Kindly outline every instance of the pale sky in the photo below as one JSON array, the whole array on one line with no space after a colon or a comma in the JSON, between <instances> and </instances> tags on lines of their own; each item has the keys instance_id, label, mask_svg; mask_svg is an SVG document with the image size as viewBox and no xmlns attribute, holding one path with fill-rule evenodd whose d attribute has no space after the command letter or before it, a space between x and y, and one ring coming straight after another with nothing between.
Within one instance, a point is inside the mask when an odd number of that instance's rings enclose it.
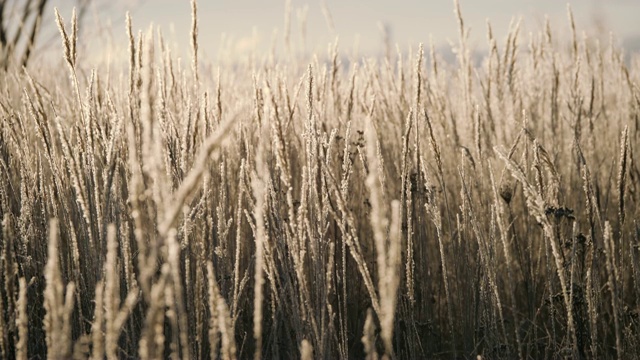
<instances>
[{"instance_id":1,"label":"pale sky","mask_svg":"<svg viewBox=\"0 0 640 360\"><path fill-rule=\"evenodd\" d=\"M308 7L307 18L307 48L324 51L339 36L341 49L352 50L357 38L361 54L379 53L383 48L382 35L379 24L386 23L391 31L393 44L397 43L404 49L422 42L428 43L431 35L436 45L441 46L458 39L457 24L451 0L292 0L291 39L295 46L300 44L300 29L298 17L304 7ZM258 49L265 51L270 48L274 31L277 31L277 45L279 50L283 50L283 37L285 0L199 0L199 38L201 53L212 58L217 55L222 34L226 34L229 43L241 51L256 41ZM189 50L190 0L97 0L97 5L90 11L83 24L81 37L103 45L107 32L96 29L110 29L110 36L116 44L124 44L124 14L128 9L133 17L134 30L145 29L151 24L162 29L166 37L182 51ZM471 40L477 49L486 48L486 20L490 19L497 39L506 37L510 19L522 17L525 33L540 30L547 13L556 31L568 35L567 2L555 0L460 0L466 25L471 27ZM573 0L571 4L579 31L594 33L595 23L605 30L604 37L611 31L621 40L640 39L640 0ZM67 0L52 0L48 13L53 13L53 6L58 6L65 20L70 20L71 8L75 1ZM322 11L324 2L331 15L336 32L331 30Z\"/></svg>"}]
</instances>

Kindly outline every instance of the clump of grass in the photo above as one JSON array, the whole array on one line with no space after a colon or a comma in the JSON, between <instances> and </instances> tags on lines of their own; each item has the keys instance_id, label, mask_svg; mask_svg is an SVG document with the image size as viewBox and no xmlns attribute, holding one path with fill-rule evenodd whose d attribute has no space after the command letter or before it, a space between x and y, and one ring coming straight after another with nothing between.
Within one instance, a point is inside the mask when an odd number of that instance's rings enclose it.
<instances>
[{"instance_id":1,"label":"clump of grass","mask_svg":"<svg viewBox=\"0 0 640 360\"><path fill-rule=\"evenodd\" d=\"M60 61L65 75L46 63L0 70L0 118L0 358L106 358L387 358L633 358L640 357L638 248L637 154L639 61L626 60L618 46L578 38L578 26L569 9L570 38L565 39L549 25L524 41L518 21L513 23L502 47L488 23L489 52L480 67L474 63L460 4L453 2L460 35L456 63L445 62L432 42L427 56L423 46L393 54L387 42L384 58L366 58L341 51L335 41L326 55L307 56L312 44L293 41L291 14L298 12L303 40L307 13L287 1L285 12L284 54L252 52L247 61L225 57L232 51L222 47L218 69L209 77L210 61L199 51L197 2L191 1L190 62L180 63L158 29L137 30L128 14L125 21L127 67L121 74L113 64L83 62L76 14L69 25L55 12L62 43Z\"/></svg>"}]
</instances>

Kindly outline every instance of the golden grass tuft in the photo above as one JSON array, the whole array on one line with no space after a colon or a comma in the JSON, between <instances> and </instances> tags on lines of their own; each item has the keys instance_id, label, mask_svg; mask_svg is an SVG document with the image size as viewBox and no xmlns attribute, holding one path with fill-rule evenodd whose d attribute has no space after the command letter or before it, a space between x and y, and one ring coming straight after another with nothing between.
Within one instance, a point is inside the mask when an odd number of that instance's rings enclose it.
<instances>
[{"instance_id":1,"label":"golden grass tuft","mask_svg":"<svg viewBox=\"0 0 640 360\"><path fill-rule=\"evenodd\" d=\"M0 69L0 182L0 358L107 359L365 358L370 359L466 358L499 359L560 358L638 358L640 354L639 308L640 284L638 169L637 162L640 68L637 54L626 54L614 42L581 36L570 9L568 37L548 23L529 37L521 36L521 23L514 20L503 42L487 23L488 52L482 62L475 62L460 2L453 2L459 34L454 63L441 56L433 39L426 54L423 44L393 53L385 30L385 57L365 57L331 43L325 56L304 38L308 12L286 1L282 38L285 53L252 51L245 60L231 57L232 49L222 46L215 61L208 59L199 38L197 1L192 0L189 42L191 60L181 61L158 29L139 30L128 13L124 22L123 64L86 61L77 14L66 24L57 9L54 13L61 40L59 63ZM323 4L325 20L333 28L330 10ZM297 13L300 31L290 23Z\"/></svg>"}]
</instances>

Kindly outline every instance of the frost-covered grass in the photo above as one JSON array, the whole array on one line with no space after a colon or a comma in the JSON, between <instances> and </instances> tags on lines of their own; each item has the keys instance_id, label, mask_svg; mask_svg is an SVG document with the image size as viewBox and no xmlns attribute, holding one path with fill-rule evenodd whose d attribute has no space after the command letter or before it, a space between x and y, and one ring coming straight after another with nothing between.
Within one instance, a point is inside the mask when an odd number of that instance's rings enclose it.
<instances>
[{"instance_id":1,"label":"frost-covered grass","mask_svg":"<svg viewBox=\"0 0 640 360\"><path fill-rule=\"evenodd\" d=\"M471 59L461 15L457 63L451 64L421 45L383 58L353 59L333 44L328 55L254 54L247 59L217 64L198 57L197 12L193 2L190 63L181 65L155 29L139 33L128 19L129 70L76 61L76 25L60 19L62 66L36 64L0 73L0 212L0 358L237 358L477 358L640 358L640 224L640 170L636 161L640 136L640 61L627 61L618 46L577 35L574 25L568 37L548 27L528 38L514 25L502 44L489 30L489 52L479 67Z\"/></svg>"}]
</instances>

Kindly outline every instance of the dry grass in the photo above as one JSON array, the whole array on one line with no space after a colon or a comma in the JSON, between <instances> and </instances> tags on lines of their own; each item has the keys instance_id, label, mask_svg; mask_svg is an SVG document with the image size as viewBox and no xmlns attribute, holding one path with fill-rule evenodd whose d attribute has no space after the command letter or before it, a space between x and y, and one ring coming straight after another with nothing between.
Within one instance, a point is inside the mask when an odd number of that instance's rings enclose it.
<instances>
[{"instance_id":1,"label":"dry grass","mask_svg":"<svg viewBox=\"0 0 640 360\"><path fill-rule=\"evenodd\" d=\"M526 39L520 35L520 25L514 22L502 47L488 25L489 52L481 64L472 61L460 5L454 3L460 32L456 65L445 62L433 47L425 59L423 46L362 60L340 54L337 41L326 56L309 56L291 41L291 2L286 5L285 55L252 53L248 59L224 59L215 70L199 55L197 2L192 1L191 62L183 67L155 29L135 33L132 19L127 15L127 68L84 63L77 47L77 20L73 14L70 31L56 11L63 46L60 59L63 75L44 64L27 68L12 66L0 73L0 215L0 358L291 358L315 359L346 358L636 358L640 356L640 205L640 170L636 162L640 132L640 60L626 56L615 44L579 37L570 11L571 37L566 43L550 26ZM303 30L306 12L297 13Z\"/></svg>"}]
</instances>

